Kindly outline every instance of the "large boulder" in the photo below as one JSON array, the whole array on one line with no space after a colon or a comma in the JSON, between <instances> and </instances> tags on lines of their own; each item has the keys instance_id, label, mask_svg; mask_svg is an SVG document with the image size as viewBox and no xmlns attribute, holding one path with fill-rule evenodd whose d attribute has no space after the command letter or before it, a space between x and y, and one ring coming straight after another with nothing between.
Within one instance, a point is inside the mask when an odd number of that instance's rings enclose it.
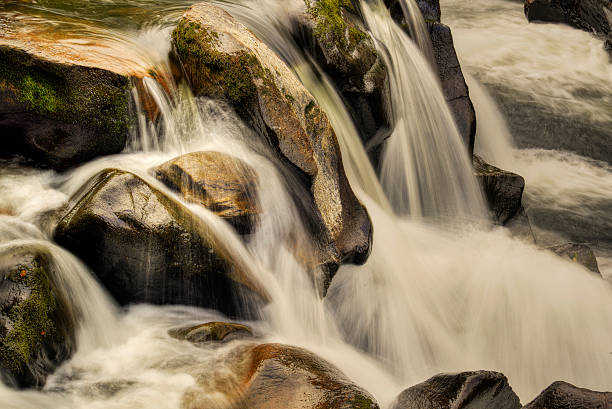
<instances>
[{"instance_id":1,"label":"large boulder","mask_svg":"<svg viewBox=\"0 0 612 409\"><path fill-rule=\"evenodd\" d=\"M558 381L552 384L531 402L524 407L524 409L608 409L612 408L612 392L597 392L582 388L578 388L566 382Z\"/></svg>"},{"instance_id":2,"label":"large boulder","mask_svg":"<svg viewBox=\"0 0 612 409\"><path fill-rule=\"evenodd\" d=\"M587 245L575 243L566 243L549 247L547 248L559 256L568 258L572 261L582 265L594 273L601 274L598 265L596 257L591 249Z\"/></svg>"},{"instance_id":3,"label":"large boulder","mask_svg":"<svg viewBox=\"0 0 612 409\"><path fill-rule=\"evenodd\" d=\"M178 203L172 200L134 174L114 169L108 169L95 176L71 201L75 204L60 221L55 232L55 240L83 260L95 273L111 294L122 304L134 302L146 302L158 304L184 304L212 308L232 316L248 314L248 305L243 299L259 299L267 297L264 291L248 273L249 266L239 264L241 260L231 257L228 249L218 234Z\"/></svg>"},{"instance_id":4,"label":"large boulder","mask_svg":"<svg viewBox=\"0 0 612 409\"><path fill-rule=\"evenodd\" d=\"M487 409L491 408L500 409L521 409L520 400L509 385L506 377L500 373L488 371L475 371L452 374L439 374L419 384L404 390L398 397L392 408L397 409Z\"/></svg>"},{"instance_id":5,"label":"large boulder","mask_svg":"<svg viewBox=\"0 0 612 409\"><path fill-rule=\"evenodd\" d=\"M126 68L89 55L85 49L77 54L64 47L56 40L49 44L37 38L29 39L25 36L13 34L14 30L4 27L0 37L0 132L3 142L2 157L18 157L33 166L54 168L60 170L89 160L96 156L118 153L124 148L128 137L131 73Z\"/></svg>"},{"instance_id":6,"label":"large boulder","mask_svg":"<svg viewBox=\"0 0 612 409\"><path fill-rule=\"evenodd\" d=\"M370 394L349 380L340 370L316 355L301 348L278 344L262 344L244 347L234 358L230 366L233 374L227 379L212 379L207 372L197 378L197 383L207 385L206 393L196 386L186 392L182 400L182 409L196 409L219 406L209 405L210 383L217 383L229 403L227 408L238 409L256 408L261 409L282 409L286 408L305 409L379 409L378 405Z\"/></svg>"},{"instance_id":7,"label":"large boulder","mask_svg":"<svg viewBox=\"0 0 612 409\"><path fill-rule=\"evenodd\" d=\"M253 169L237 158L218 152L207 151L189 153L173 159L152 169L155 177L180 194L188 201L200 204L214 212L234 226L239 233L251 233L255 219L260 212L256 189L257 185L257 176Z\"/></svg>"},{"instance_id":8,"label":"large boulder","mask_svg":"<svg viewBox=\"0 0 612 409\"><path fill-rule=\"evenodd\" d=\"M350 113L363 140L369 142L378 132L388 132L389 125L385 110L386 79L387 75L383 60L378 56L373 40L367 31L357 9L350 0L307 0L305 11L292 17L293 34L296 40L304 50L310 54L323 70L332 80L346 101Z\"/></svg>"},{"instance_id":9,"label":"large boulder","mask_svg":"<svg viewBox=\"0 0 612 409\"><path fill-rule=\"evenodd\" d=\"M0 381L14 387L43 387L47 377L60 363L71 355L75 347L75 324L64 299L54 286L53 277L55 273L46 255L25 249L11 254L3 254L0 259Z\"/></svg>"},{"instance_id":10,"label":"large boulder","mask_svg":"<svg viewBox=\"0 0 612 409\"><path fill-rule=\"evenodd\" d=\"M521 210L521 203L525 182L522 176L500 169L487 163L477 155L473 155L473 160L474 174L478 180L483 190L487 202L495 220L503 225L505 224Z\"/></svg>"},{"instance_id":11,"label":"large boulder","mask_svg":"<svg viewBox=\"0 0 612 409\"><path fill-rule=\"evenodd\" d=\"M474 108L469 95L469 90L464 78L454 45L451 29L440 22L441 14L439 0L418 0L417 4L428 28L434 61L436 66L444 95L455 120L459 132L463 139L470 154L473 152L476 129L476 117ZM399 0L384 0L389 9L392 17L410 35L403 9Z\"/></svg>"},{"instance_id":12,"label":"large boulder","mask_svg":"<svg viewBox=\"0 0 612 409\"><path fill-rule=\"evenodd\" d=\"M349 262L361 263L366 260L370 250L371 226L366 210L356 198L346 178L336 136L326 115L288 66L249 30L221 8L207 3L201 3L193 6L185 12L173 34L174 45L195 94L224 99L278 151L281 159L306 189L310 191L316 219L307 223L316 227L317 241L326 248L332 263Z\"/></svg>"}]
</instances>

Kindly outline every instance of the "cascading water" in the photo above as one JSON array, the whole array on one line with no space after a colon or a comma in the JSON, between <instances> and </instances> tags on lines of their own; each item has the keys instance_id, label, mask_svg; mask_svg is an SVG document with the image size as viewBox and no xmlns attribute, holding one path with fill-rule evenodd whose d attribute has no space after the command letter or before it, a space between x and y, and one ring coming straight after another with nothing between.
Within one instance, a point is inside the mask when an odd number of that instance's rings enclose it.
<instances>
[{"instance_id":1,"label":"cascading water","mask_svg":"<svg viewBox=\"0 0 612 409\"><path fill-rule=\"evenodd\" d=\"M373 5L363 4L364 16L375 38L389 71L391 95L390 104L394 129L392 134L385 144L381 168L381 183L395 211L400 214L409 214L413 217L478 218L485 214L485 209L479 188L472 174L471 164L462 141L431 66L411 40L390 17L381 1Z\"/></svg>"},{"instance_id":2,"label":"cascading water","mask_svg":"<svg viewBox=\"0 0 612 409\"><path fill-rule=\"evenodd\" d=\"M66 174L18 171L0 175L0 189L13 199L0 205L12 211L0 228L3 240L25 240L49 251L58 263L67 291L80 294L73 304L84 312L82 334L90 335L73 358L56 371L43 391L17 392L0 385L0 406L7 409L180 407L183 392L194 385L196 375L224 376L223 357L240 342L232 342L218 349L197 347L168 337L168 328L224 319L218 312L186 307L136 305L118 313L82 265L70 255L46 241L46 213L61 206L87 180L102 169L112 167L132 171L192 211L198 217L218 231L233 258L251 266L249 270L270 295L271 301L260 313L261 320L248 323L265 339L306 347L337 365L353 380L374 394L382 407L387 407L399 391L440 371L490 369L504 372L524 403L553 381L561 379L594 389L609 389L612 368L607 331L612 322L611 288L579 266L511 238L502 228L486 229L469 222L486 214L466 153L429 63L419 50L379 5L361 4L365 17L389 68L394 131L386 145L382 171L382 190L339 95L328 82L317 80L316 70L289 40L281 19L275 13L248 4L227 6L286 60L329 115L338 136L348 174L371 216L375 231L372 254L365 266L342 266L323 300L318 296L309 258L316 249L291 198L292 181L285 178L268 147L223 103L194 98L186 85L145 78L138 99L152 98L160 113L155 126L143 108L138 106L139 131L124 154L94 160ZM200 206L189 204L151 177L148 169L180 154L197 151L218 151L233 155L252 167L258 176L258 199L263 212L256 233L245 242L224 222ZM222 392L213 388L204 391L211 408L226 408ZM169 47L168 29L150 30L162 55ZM167 61L156 61L157 68L163 75ZM605 175L597 182L604 193L607 181ZM43 191L48 201L31 200Z\"/></svg>"}]
</instances>

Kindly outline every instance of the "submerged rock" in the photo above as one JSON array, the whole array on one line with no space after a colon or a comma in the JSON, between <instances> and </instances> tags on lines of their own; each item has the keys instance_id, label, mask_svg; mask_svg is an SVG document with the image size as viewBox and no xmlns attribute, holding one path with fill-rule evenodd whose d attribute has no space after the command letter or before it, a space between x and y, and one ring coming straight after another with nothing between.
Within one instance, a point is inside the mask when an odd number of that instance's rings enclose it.
<instances>
[{"instance_id":1,"label":"submerged rock","mask_svg":"<svg viewBox=\"0 0 612 409\"><path fill-rule=\"evenodd\" d=\"M97 156L118 153L124 148L128 137L128 111L130 100L130 80L128 74L106 66L101 62L89 63L85 55L77 59L42 47L34 47L0 36L0 132L3 136L2 157L19 156L34 166L45 167L61 170L86 161Z\"/></svg>"},{"instance_id":2,"label":"submerged rock","mask_svg":"<svg viewBox=\"0 0 612 409\"><path fill-rule=\"evenodd\" d=\"M146 302L158 304L185 304L217 309L225 314L236 316L248 313L243 298L259 300L267 298L263 289L247 274L249 268L232 258L222 239L201 220L195 217L183 206L167 197L140 178L131 173L113 169L107 169L96 176L73 198L74 206L60 221L55 232L56 241L82 259L95 273L111 294L122 304L137 302Z\"/></svg>"},{"instance_id":3,"label":"submerged rock","mask_svg":"<svg viewBox=\"0 0 612 409\"><path fill-rule=\"evenodd\" d=\"M316 220L309 220L307 224L315 226L318 241L326 248L331 261L337 265L341 262L364 263L370 252L371 224L365 208L359 203L346 179L336 136L324 112L283 61L251 32L221 8L204 2L193 6L185 12L173 34L174 44L195 94L224 99L231 104L242 117L279 152L281 159L306 189L310 191Z\"/></svg>"},{"instance_id":4,"label":"submerged rock","mask_svg":"<svg viewBox=\"0 0 612 409\"><path fill-rule=\"evenodd\" d=\"M506 377L502 373L487 371L476 371L454 374L440 374L433 377L424 382L404 390L398 397L392 409L487 409L491 408L500 409L517 409L521 408L520 400L509 385Z\"/></svg>"},{"instance_id":5,"label":"submerged rock","mask_svg":"<svg viewBox=\"0 0 612 409\"><path fill-rule=\"evenodd\" d=\"M338 369L313 353L301 348L278 344L262 344L244 347L231 364L232 376L216 386L222 388L218 391L225 395L228 408L237 409L255 408L260 409L379 409L378 405L370 394L352 382ZM187 409L207 408L207 393L195 386L186 392L182 400L182 408ZM197 378L199 384L209 385L213 382L207 374Z\"/></svg>"},{"instance_id":6,"label":"submerged rock","mask_svg":"<svg viewBox=\"0 0 612 409\"><path fill-rule=\"evenodd\" d=\"M599 271L597 260L592 250L587 245L574 243L568 243L549 247L547 248L552 251L557 255L569 258L572 261L581 264L594 273L601 274L600 269Z\"/></svg>"},{"instance_id":7,"label":"submerged rock","mask_svg":"<svg viewBox=\"0 0 612 409\"><path fill-rule=\"evenodd\" d=\"M209 209L233 225L239 233L250 233L253 227L254 220L260 211L256 194L257 182L257 176L253 169L238 159L219 152L193 152L173 159L153 169L155 177L174 190L180 192L187 201L198 203Z\"/></svg>"},{"instance_id":8,"label":"submerged rock","mask_svg":"<svg viewBox=\"0 0 612 409\"><path fill-rule=\"evenodd\" d=\"M2 277L0 284L0 380L10 386L23 388L30 387L43 387L47 377L61 362L70 357L75 348L75 326L65 302L53 285L51 267L45 255L34 252L27 252L23 254L5 255L0 256L0 273Z\"/></svg>"},{"instance_id":9,"label":"submerged rock","mask_svg":"<svg viewBox=\"0 0 612 409\"><path fill-rule=\"evenodd\" d=\"M226 341L239 338L250 337L254 334L249 327L241 324L221 322L209 322L204 324L169 330L169 335L180 340L185 340L194 343L202 343L214 341Z\"/></svg>"},{"instance_id":10,"label":"submerged rock","mask_svg":"<svg viewBox=\"0 0 612 409\"><path fill-rule=\"evenodd\" d=\"M358 11L350 0L307 0L305 12L292 17L293 33L296 40L314 59L335 84L348 105L349 111L363 139L368 142L379 132L383 131L389 127L385 111L385 99L387 71L382 59L378 56L373 40L365 28Z\"/></svg>"},{"instance_id":11,"label":"submerged rock","mask_svg":"<svg viewBox=\"0 0 612 409\"><path fill-rule=\"evenodd\" d=\"M485 198L494 217L501 225L505 224L521 210L521 203L525 182L522 176L500 169L485 162L478 156L474 154L473 161L474 173L478 180L484 192Z\"/></svg>"},{"instance_id":12,"label":"submerged rock","mask_svg":"<svg viewBox=\"0 0 612 409\"><path fill-rule=\"evenodd\" d=\"M557 381L552 384L531 402L524 407L524 409L606 409L612 408L612 392L597 392L582 388L579 388L565 382Z\"/></svg>"}]
</instances>

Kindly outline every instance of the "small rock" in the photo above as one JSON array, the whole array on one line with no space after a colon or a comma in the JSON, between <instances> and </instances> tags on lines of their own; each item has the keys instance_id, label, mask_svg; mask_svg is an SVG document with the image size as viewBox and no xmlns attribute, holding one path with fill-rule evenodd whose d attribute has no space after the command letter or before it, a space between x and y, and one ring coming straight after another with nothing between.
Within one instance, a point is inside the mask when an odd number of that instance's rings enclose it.
<instances>
[{"instance_id":1,"label":"small rock","mask_svg":"<svg viewBox=\"0 0 612 409\"><path fill-rule=\"evenodd\" d=\"M485 198L496 220L503 225L518 213L521 208L522 195L525 184L523 177L519 175L506 171L500 169L485 162L478 156L474 154L473 161L474 173L480 183L485 195Z\"/></svg>"},{"instance_id":2,"label":"small rock","mask_svg":"<svg viewBox=\"0 0 612 409\"><path fill-rule=\"evenodd\" d=\"M598 392L576 387L566 382L558 381L552 384L531 402L524 407L524 409L612 409L612 392Z\"/></svg>"},{"instance_id":3,"label":"small rock","mask_svg":"<svg viewBox=\"0 0 612 409\"><path fill-rule=\"evenodd\" d=\"M574 243L567 243L565 244L557 245L547 248L550 250L557 254L557 255L569 258L571 261L576 262L584 266L591 271L598 274L602 274L599 270L597 260L593 252L587 245Z\"/></svg>"},{"instance_id":4,"label":"small rock","mask_svg":"<svg viewBox=\"0 0 612 409\"><path fill-rule=\"evenodd\" d=\"M454 374L439 374L418 385L408 388L399 395L392 409L517 409L521 408L520 400L509 385L506 377L500 373L488 371L477 371Z\"/></svg>"},{"instance_id":5,"label":"small rock","mask_svg":"<svg viewBox=\"0 0 612 409\"><path fill-rule=\"evenodd\" d=\"M253 335L249 327L241 324L220 322L209 322L200 325L168 330L169 335L180 340L185 340L194 343L202 343L214 341L228 341L238 338L249 337Z\"/></svg>"},{"instance_id":6,"label":"small rock","mask_svg":"<svg viewBox=\"0 0 612 409\"><path fill-rule=\"evenodd\" d=\"M217 152L193 152L173 159L153 169L155 177L173 189L181 193L187 201L198 203L214 212L220 217L225 219L234 226L239 233L247 234L252 231L254 220L260 212L256 195L257 181L257 176L253 170L240 160L228 155Z\"/></svg>"}]
</instances>

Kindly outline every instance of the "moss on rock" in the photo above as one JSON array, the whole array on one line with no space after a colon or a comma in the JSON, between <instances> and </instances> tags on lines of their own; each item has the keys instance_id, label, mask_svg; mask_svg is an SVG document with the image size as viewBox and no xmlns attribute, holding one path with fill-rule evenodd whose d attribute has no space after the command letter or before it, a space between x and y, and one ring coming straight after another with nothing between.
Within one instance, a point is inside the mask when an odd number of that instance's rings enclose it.
<instances>
[{"instance_id":1,"label":"moss on rock","mask_svg":"<svg viewBox=\"0 0 612 409\"><path fill-rule=\"evenodd\" d=\"M213 46L219 42L219 34L214 31L210 31L202 25L182 18L172 35L177 51L182 58L189 61L186 67L192 67L192 77L209 86L215 87L220 94L224 94L232 103L239 104L255 94L255 86L253 82L253 73L257 75L261 68L254 56L243 52L232 54L220 52Z\"/></svg>"}]
</instances>

